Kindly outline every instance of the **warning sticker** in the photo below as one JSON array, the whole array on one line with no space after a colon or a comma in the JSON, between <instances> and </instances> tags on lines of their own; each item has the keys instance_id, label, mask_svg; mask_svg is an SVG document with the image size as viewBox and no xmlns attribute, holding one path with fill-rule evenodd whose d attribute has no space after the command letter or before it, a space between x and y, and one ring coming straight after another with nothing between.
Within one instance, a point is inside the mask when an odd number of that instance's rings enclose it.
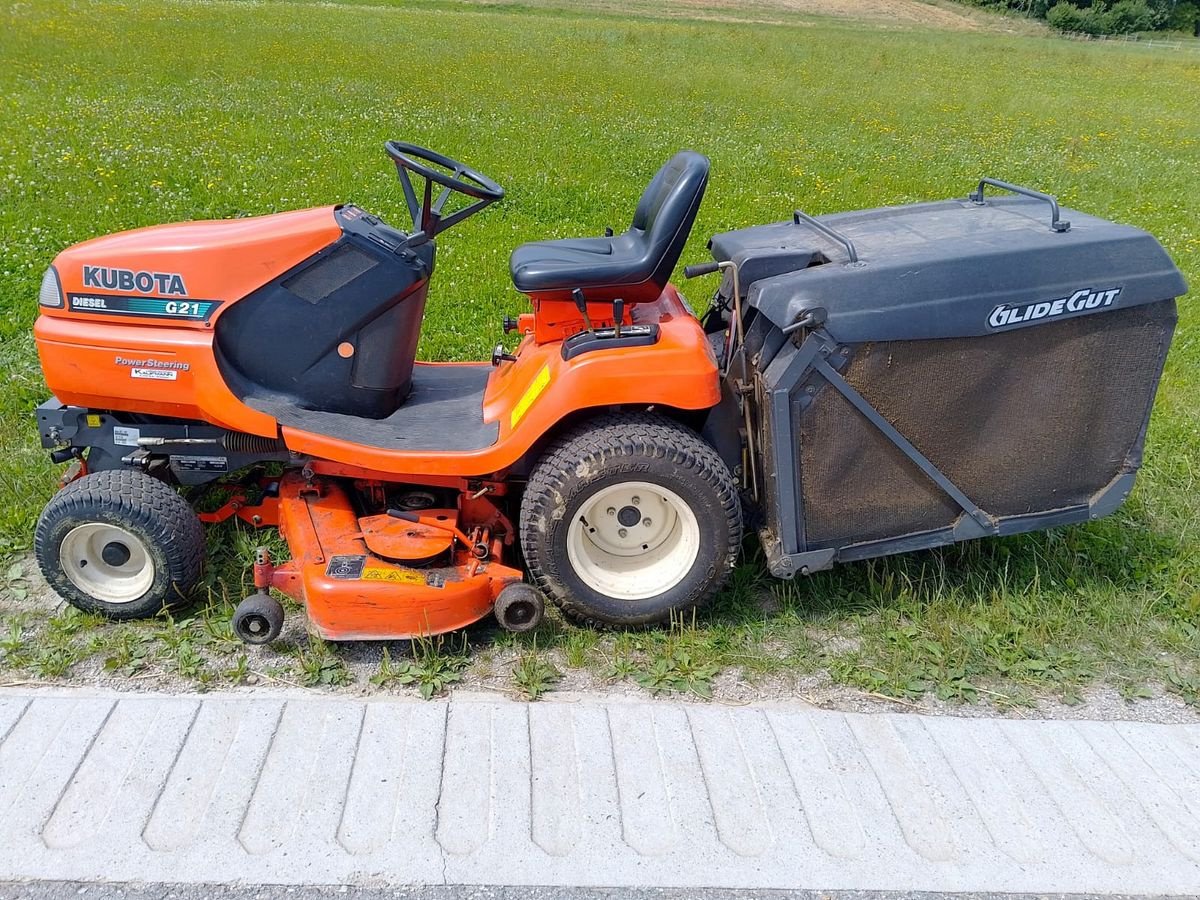
<instances>
[{"instance_id":1,"label":"warning sticker","mask_svg":"<svg viewBox=\"0 0 1200 900\"><path fill-rule=\"evenodd\" d=\"M357 580L401 584L424 585L440 588L445 586L445 579L441 574L434 572L425 572L412 569L386 566L373 562L369 564L367 556L353 555L331 556L325 574L331 578L346 580Z\"/></svg>"},{"instance_id":2,"label":"warning sticker","mask_svg":"<svg viewBox=\"0 0 1200 900\"><path fill-rule=\"evenodd\" d=\"M364 569L361 575L362 580L394 583L415 584L425 584L425 578L423 574L414 570L395 568L372 567Z\"/></svg>"}]
</instances>

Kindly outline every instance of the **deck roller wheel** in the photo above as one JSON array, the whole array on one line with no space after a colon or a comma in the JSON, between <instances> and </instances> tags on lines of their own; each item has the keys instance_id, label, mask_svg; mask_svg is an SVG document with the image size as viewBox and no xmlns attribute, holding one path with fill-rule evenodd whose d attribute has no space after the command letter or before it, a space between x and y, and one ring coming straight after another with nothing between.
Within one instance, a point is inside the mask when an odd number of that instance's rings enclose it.
<instances>
[{"instance_id":1,"label":"deck roller wheel","mask_svg":"<svg viewBox=\"0 0 1200 900\"><path fill-rule=\"evenodd\" d=\"M285 613L281 604L267 593L259 592L246 597L235 610L232 621L233 630L239 639L249 645L263 645L272 642L280 635L284 622Z\"/></svg>"},{"instance_id":2,"label":"deck roller wheel","mask_svg":"<svg viewBox=\"0 0 1200 900\"><path fill-rule=\"evenodd\" d=\"M516 633L528 632L537 628L544 616L544 602L537 589L525 583L517 582L508 585L502 589L494 604L494 614L501 627L508 631Z\"/></svg>"},{"instance_id":3,"label":"deck roller wheel","mask_svg":"<svg viewBox=\"0 0 1200 900\"><path fill-rule=\"evenodd\" d=\"M725 583L741 546L742 526L740 502L732 475L715 450L690 429L662 415L639 412L604 415L565 435L548 448L530 475L521 506L521 547L535 585L572 619L591 624L638 626L664 622L709 600Z\"/></svg>"},{"instance_id":4,"label":"deck roller wheel","mask_svg":"<svg viewBox=\"0 0 1200 900\"><path fill-rule=\"evenodd\" d=\"M167 484L137 470L108 470L89 474L70 483L50 500L40 516L35 533L35 553L43 575L57 593L77 608L118 620L148 618L183 604L200 578L206 549L203 527L188 502Z\"/></svg>"}]
</instances>

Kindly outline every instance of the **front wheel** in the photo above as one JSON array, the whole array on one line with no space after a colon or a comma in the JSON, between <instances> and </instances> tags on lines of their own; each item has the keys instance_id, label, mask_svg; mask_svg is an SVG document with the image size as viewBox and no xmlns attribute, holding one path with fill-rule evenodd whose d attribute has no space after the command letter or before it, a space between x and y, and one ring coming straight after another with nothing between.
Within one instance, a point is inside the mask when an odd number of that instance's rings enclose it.
<instances>
[{"instance_id":1,"label":"front wheel","mask_svg":"<svg viewBox=\"0 0 1200 900\"><path fill-rule=\"evenodd\" d=\"M43 575L57 593L79 609L120 620L147 618L182 604L201 576L206 541L201 523L187 502L171 487L136 469L95 472L72 482L52 498L40 515L35 534L35 553Z\"/></svg>"},{"instance_id":2,"label":"front wheel","mask_svg":"<svg viewBox=\"0 0 1200 900\"><path fill-rule=\"evenodd\" d=\"M725 582L736 558L742 535L740 503L732 476L714 449L687 427L664 417L648 413L606 415L568 434L547 449L530 476L521 507L521 541L526 563L536 585L572 619L597 624L636 626L662 622L708 601Z\"/></svg>"}]
</instances>

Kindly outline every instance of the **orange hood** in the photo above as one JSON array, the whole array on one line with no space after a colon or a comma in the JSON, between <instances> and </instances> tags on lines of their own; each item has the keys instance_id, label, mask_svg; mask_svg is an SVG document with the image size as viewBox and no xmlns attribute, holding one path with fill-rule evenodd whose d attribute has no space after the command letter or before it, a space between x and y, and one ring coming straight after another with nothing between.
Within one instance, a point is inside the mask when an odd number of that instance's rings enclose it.
<instances>
[{"instance_id":1,"label":"orange hood","mask_svg":"<svg viewBox=\"0 0 1200 900\"><path fill-rule=\"evenodd\" d=\"M250 218L190 222L153 226L91 239L66 249L53 262L65 295L116 295L216 302L218 311L275 278L339 238L341 230L333 214L336 207L324 207ZM42 308L43 314L72 316L70 309Z\"/></svg>"}]
</instances>

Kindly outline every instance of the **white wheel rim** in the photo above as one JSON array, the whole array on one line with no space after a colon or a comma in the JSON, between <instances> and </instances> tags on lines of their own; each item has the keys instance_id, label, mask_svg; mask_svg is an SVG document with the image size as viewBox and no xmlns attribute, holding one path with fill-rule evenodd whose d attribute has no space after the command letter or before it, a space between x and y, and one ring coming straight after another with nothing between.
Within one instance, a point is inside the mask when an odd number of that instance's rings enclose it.
<instances>
[{"instance_id":1,"label":"white wheel rim","mask_svg":"<svg viewBox=\"0 0 1200 900\"><path fill-rule=\"evenodd\" d=\"M155 577L155 566L143 540L125 529L105 523L90 523L74 527L60 544L60 564L67 577L75 587L94 598L107 603L122 604L138 600L151 588Z\"/></svg>"},{"instance_id":2,"label":"white wheel rim","mask_svg":"<svg viewBox=\"0 0 1200 900\"><path fill-rule=\"evenodd\" d=\"M570 524L567 536L567 554L573 570L588 587L603 595L623 600L640 600L659 595L679 584L695 564L700 549L700 530L695 514L687 503L676 493L659 485L643 482L624 482L606 487L585 500Z\"/></svg>"}]
</instances>

